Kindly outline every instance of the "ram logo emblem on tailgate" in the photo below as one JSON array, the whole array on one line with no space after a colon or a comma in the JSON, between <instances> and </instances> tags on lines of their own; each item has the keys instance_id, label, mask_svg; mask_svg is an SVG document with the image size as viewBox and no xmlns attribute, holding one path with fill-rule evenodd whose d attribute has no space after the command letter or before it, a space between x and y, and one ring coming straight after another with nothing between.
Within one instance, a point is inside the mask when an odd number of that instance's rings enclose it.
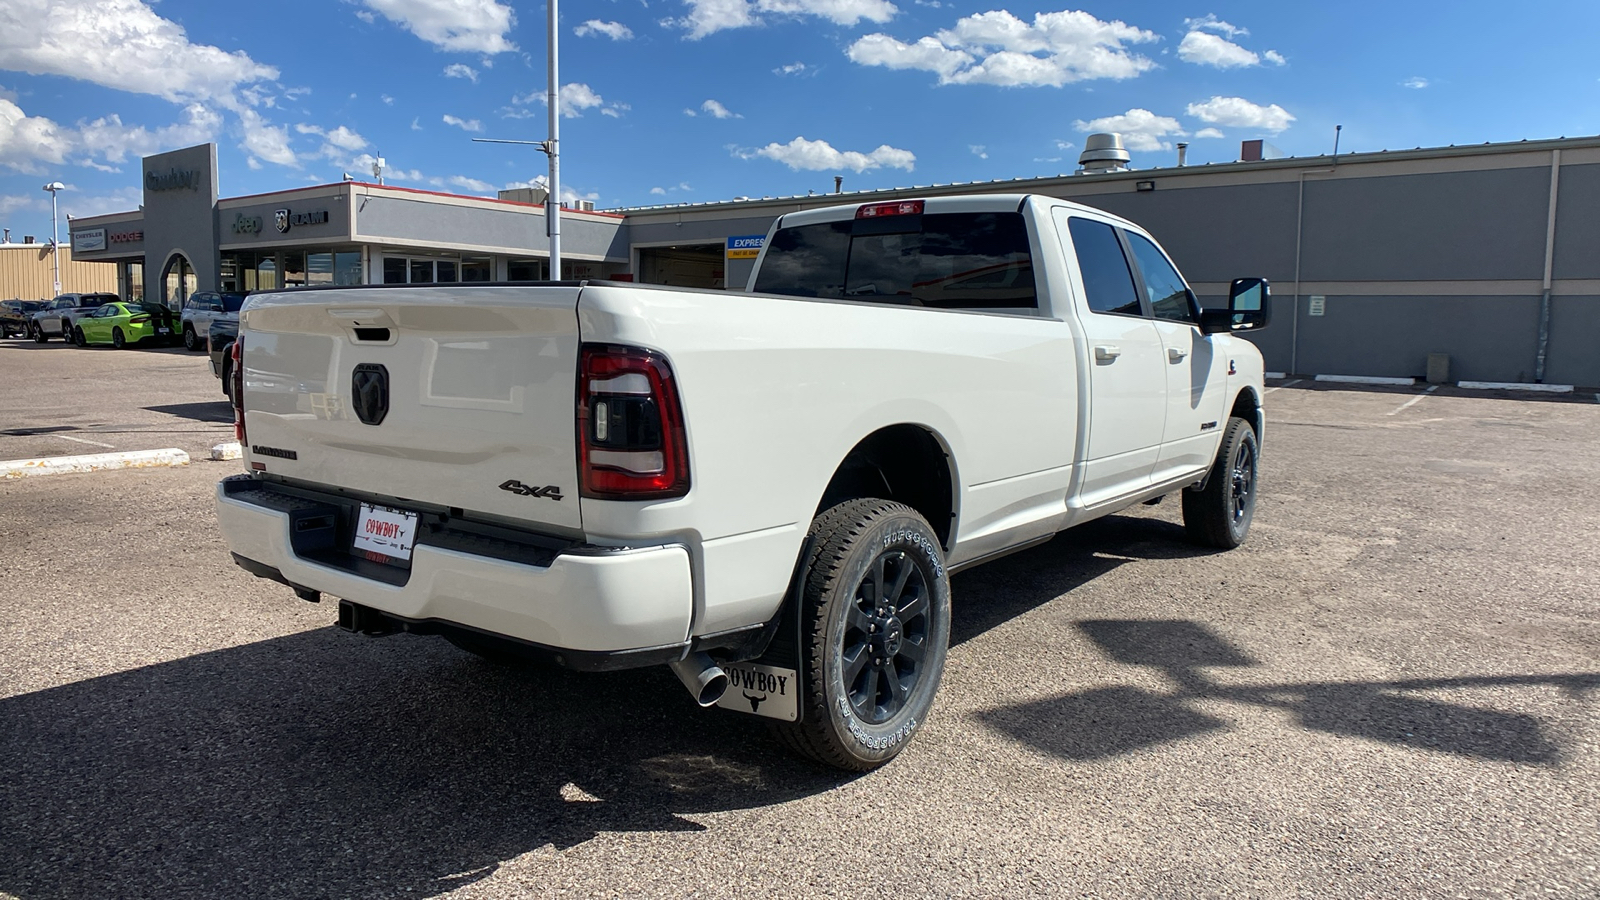
<instances>
[{"instance_id":1,"label":"ram logo emblem on tailgate","mask_svg":"<svg viewBox=\"0 0 1600 900\"><path fill-rule=\"evenodd\" d=\"M351 405L362 422L369 425L379 425L386 415L389 405L389 390L387 369L381 364L358 364L353 371Z\"/></svg>"}]
</instances>

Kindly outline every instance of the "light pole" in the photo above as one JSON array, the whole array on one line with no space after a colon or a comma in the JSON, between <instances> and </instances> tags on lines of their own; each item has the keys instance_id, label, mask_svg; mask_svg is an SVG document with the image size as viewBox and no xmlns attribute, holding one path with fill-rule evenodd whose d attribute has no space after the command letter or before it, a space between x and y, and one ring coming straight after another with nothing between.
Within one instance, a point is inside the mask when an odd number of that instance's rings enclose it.
<instances>
[{"instance_id":1,"label":"light pole","mask_svg":"<svg viewBox=\"0 0 1600 900\"><path fill-rule=\"evenodd\" d=\"M558 25L557 0L548 0L548 77L547 100L549 111L549 139L544 141L503 140L474 138L475 142L518 144L535 146L549 158L548 190L545 207L549 252L549 280L560 280L561 266L560 232L559 139Z\"/></svg>"},{"instance_id":2,"label":"light pole","mask_svg":"<svg viewBox=\"0 0 1600 900\"><path fill-rule=\"evenodd\" d=\"M59 238L59 227L57 217L57 192L66 188L62 182L53 182L43 186L43 190L49 192L52 197L52 225L53 229L52 254L54 261L54 295L60 295L62 287L60 273Z\"/></svg>"}]
</instances>

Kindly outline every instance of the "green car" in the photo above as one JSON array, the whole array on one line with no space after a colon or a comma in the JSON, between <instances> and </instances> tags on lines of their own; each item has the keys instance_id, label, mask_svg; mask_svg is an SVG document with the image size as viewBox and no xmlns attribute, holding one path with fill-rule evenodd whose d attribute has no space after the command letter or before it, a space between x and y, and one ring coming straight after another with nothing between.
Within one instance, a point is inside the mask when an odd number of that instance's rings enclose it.
<instances>
[{"instance_id":1,"label":"green car","mask_svg":"<svg viewBox=\"0 0 1600 900\"><path fill-rule=\"evenodd\" d=\"M174 323L172 313L162 305L124 302L106 303L78 320L72 334L73 341L79 346L108 343L119 349L131 344L146 341L170 342L174 337Z\"/></svg>"}]
</instances>

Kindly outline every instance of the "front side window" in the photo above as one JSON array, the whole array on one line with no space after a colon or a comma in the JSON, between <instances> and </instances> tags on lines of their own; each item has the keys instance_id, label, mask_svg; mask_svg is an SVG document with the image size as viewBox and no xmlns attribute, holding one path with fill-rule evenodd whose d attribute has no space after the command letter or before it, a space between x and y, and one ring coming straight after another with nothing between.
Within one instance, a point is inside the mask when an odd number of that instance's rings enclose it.
<instances>
[{"instance_id":1,"label":"front side window","mask_svg":"<svg viewBox=\"0 0 1600 900\"><path fill-rule=\"evenodd\" d=\"M1158 247L1143 236L1130 232L1125 232L1143 276L1146 292L1154 314L1158 318L1179 321L1193 322L1198 321L1190 296L1189 290L1180 275Z\"/></svg>"},{"instance_id":2,"label":"front side window","mask_svg":"<svg viewBox=\"0 0 1600 900\"><path fill-rule=\"evenodd\" d=\"M1068 220L1068 228L1085 287L1087 303L1092 311L1101 313L1140 316L1142 311L1128 262L1114 228L1108 224L1074 216Z\"/></svg>"},{"instance_id":3,"label":"front side window","mask_svg":"<svg viewBox=\"0 0 1600 900\"><path fill-rule=\"evenodd\" d=\"M804 225L779 229L768 246L754 290L792 296L851 299L951 309L1010 309L1038 307L1026 225L1020 213L985 212L977 213L915 214Z\"/></svg>"}]
</instances>

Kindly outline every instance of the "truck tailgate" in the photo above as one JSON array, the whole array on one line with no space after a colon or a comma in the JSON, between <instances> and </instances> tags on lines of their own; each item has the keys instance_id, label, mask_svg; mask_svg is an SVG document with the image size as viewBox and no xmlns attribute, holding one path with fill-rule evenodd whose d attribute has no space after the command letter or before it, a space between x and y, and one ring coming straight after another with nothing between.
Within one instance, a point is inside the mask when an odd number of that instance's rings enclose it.
<instances>
[{"instance_id":1,"label":"truck tailgate","mask_svg":"<svg viewBox=\"0 0 1600 900\"><path fill-rule=\"evenodd\" d=\"M575 420L575 383L578 360L577 285L477 286L290 291L251 296L242 315L246 458L253 467L299 480L494 515L575 532L579 530Z\"/></svg>"}]
</instances>

